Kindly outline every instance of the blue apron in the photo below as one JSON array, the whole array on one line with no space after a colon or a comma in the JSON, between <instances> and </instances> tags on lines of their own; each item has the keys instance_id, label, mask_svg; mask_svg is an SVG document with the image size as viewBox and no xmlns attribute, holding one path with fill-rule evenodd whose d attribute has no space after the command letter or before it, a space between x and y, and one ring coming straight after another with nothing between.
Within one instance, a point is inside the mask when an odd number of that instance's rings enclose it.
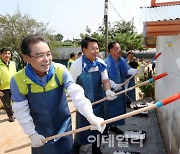
<instances>
[{"instance_id":1,"label":"blue apron","mask_svg":"<svg viewBox=\"0 0 180 154\"><path fill-rule=\"evenodd\" d=\"M117 98L111 101L106 100L104 105L105 107L105 119L107 119L115 117L126 113L125 98L125 94L120 94L122 95L118 95ZM124 82L125 80L125 76L121 74L120 70L117 66L116 69L117 75L116 77L112 77L109 75L109 71L111 70L107 69L108 73L110 79L114 81L116 84L120 84ZM112 127L116 126L123 125L125 124L125 120L123 119L109 124L107 124L107 127ZM108 65L108 59L107 59L105 61ZM122 88L120 91L124 90L122 89L125 87L122 87ZM116 91L116 93L119 92L119 91Z\"/></svg>"},{"instance_id":2,"label":"blue apron","mask_svg":"<svg viewBox=\"0 0 180 154\"><path fill-rule=\"evenodd\" d=\"M92 102L94 102L103 98L104 96L104 92L102 86L101 73L97 71L98 72L84 72L78 76L77 83L78 84L83 88L85 92L85 96ZM84 131L75 135L75 141L79 144L83 145L86 144L90 144L87 139L89 137L87 136L93 135L96 137L97 134L100 134L100 132L92 130L86 130L88 131ZM91 124L86 120L87 119L78 112L76 114L76 128L80 128L86 126ZM98 104L93 106L93 111L96 116L104 118L104 102L102 102Z\"/></svg>"},{"instance_id":3,"label":"blue apron","mask_svg":"<svg viewBox=\"0 0 180 154\"><path fill-rule=\"evenodd\" d=\"M130 99L128 97L126 97L126 102L131 102L131 100L133 101L136 101L135 89L128 91L127 94L130 97ZM133 78L130 81L128 85L128 88L129 88L135 85L135 79ZM131 75L129 75L127 76L127 79L131 77ZM130 99L132 99L130 100Z\"/></svg>"},{"instance_id":4,"label":"blue apron","mask_svg":"<svg viewBox=\"0 0 180 154\"><path fill-rule=\"evenodd\" d=\"M61 86L58 79L56 75L55 74L55 78L57 85L58 83L58 87L50 91L38 93L31 93L31 85L28 85L28 92L27 96L29 103L30 111L30 115L32 116L36 131L45 137L49 137L50 136L55 135L66 132L66 131L70 131L72 130L71 121L71 117L68 106L63 86ZM71 154L72 145L73 145L72 135L68 135L70 136L63 137L59 139L55 139L47 142L44 146L37 148L32 148L32 153L35 154L66 154Z\"/></svg>"}]
</instances>

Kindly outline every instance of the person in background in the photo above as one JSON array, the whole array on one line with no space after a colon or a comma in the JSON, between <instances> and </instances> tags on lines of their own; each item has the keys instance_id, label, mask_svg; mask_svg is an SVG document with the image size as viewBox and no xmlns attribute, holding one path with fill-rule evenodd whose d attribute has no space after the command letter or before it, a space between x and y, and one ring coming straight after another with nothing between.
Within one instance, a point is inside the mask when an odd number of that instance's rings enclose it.
<instances>
[{"instance_id":1,"label":"person in background","mask_svg":"<svg viewBox=\"0 0 180 154\"><path fill-rule=\"evenodd\" d=\"M141 66L141 59L140 58L136 58L136 62L138 63L138 67L136 68L140 68Z\"/></svg>"},{"instance_id":2,"label":"person in background","mask_svg":"<svg viewBox=\"0 0 180 154\"><path fill-rule=\"evenodd\" d=\"M127 53L127 59L126 59L128 63L132 68L137 69L139 65L135 60L134 53L130 51Z\"/></svg>"},{"instance_id":3,"label":"person in background","mask_svg":"<svg viewBox=\"0 0 180 154\"><path fill-rule=\"evenodd\" d=\"M12 77L11 82L11 88L13 103L12 107L16 118L26 134L28 135L31 141L32 151L33 154L41 153L42 154L72 154L73 139L71 134L67 136L49 141L46 143L41 142L45 137L49 137L55 135L69 131L72 129L71 116L67 102L65 91L66 89L73 102L79 113L80 113L95 127L91 128L101 131L105 128L99 124L105 121L101 118L94 115L91 103L84 95L84 91L81 86L75 84L69 72L64 65L55 63L52 62L52 55L48 43L42 36L38 35L29 35L23 39L21 46L21 50L23 54L23 57L27 63L26 67L21 70Z\"/></svg>"},{"instance_id":4,"label":"person in background","mask_svg":"<svg viewBox=\"0 0 180 154\"><path fill-rule=\"evenodd\" d=\"M135 60L134 53L130 51L127 53L127 59L126 59L128 63L131 68L137 69L139 65ZM126 93L126 104L129 108L132 101L134 101L132 102L136 101L136 93L134 88L133 90L131 90ZM133 77L127 84L127 88L129 88L135 85L135 78ZM132 75L127 75L126 79L130 78L131 76Z\"/></svg>"},{"instance_id":5,"label":"person in background","mask_svg":"<svg viewBox=\"0 0 180 154\"><path fill-rule=\"evenodd\" d=\"M111 92L110 84L106 68L106 65L103 60L97 57L99 52L99 49L98 42L95 38L89 37L84 37L86 38L82 40L81 47L83 54L83 56L77 59L72 65L70 69L70 72L75 82L83 87L85 94L85 96L91 100L91 102L94 102L104 98L104 91L105 90L106 91L106 95L108 100L112 100L116 98L115 94L112 90ZM97 135L101 136L99 132L91 131L85 131L83 132L75 135L74 150L74 154L78 154L81 145L90 144L88 140L88 136L92 135L96 137ZM83 126L89 125L89 123L78 111L76 114L76 128L85 127ZM104 117L104 103L102 102L92 107L93 108L94 114L99 117ZM97 137L95 142L93 143L92 144L92 154L102 154L102 153L98 144L100 142ZM102 85L103 82L103 87Z\"/></svg>"},{"instance_id":6,"label":"person in background","mask_svg":"<svg viewBox=\"0 0 180 154\"><path fill-rule=\"evenodd\" d=\"M72 64L75 60L76 59L76 55L73 53L71 53L70 56L70 58L67 63L67 68L69 71Z\"/></svg>"},{"instance_id":7,"label":"person in background","mask_svg":"<svg viewBox=\"0 0 180 154\"><path fill-rule=\"evenodd\" d=\"M153 60L152 65L152 70L153 74L155 74L155 70L156 60Z\"/></svg>"},{"instance_id":8,"label":"person in background","mask_svg":"<svg viewBox=\"0 0 180 154\"><path fill-rule=\"evenodd\" d=\"M82 55L82 52L79 52L78 55L77 59L78 57L79 59Z\"/></svg>"},{"instance_id":9,"label":"person in background","mask_svg":"<svg viewBox=\"0 0 180 154\"><path fill-rule=\"evenodd\" d=\"M12 53L11 53L10 49L6 48L2 48L1 50L0 69L0 97L3 104L3 105L8 117L9 117L9 122L14 122L15 118L14 119L11 103L11 99L10 84L10 80L12 76L16 73L16 66L15 62L14 62L10 60L11 58Z\"/></svg>"},{"instance_id":10,"label":"person in background","mask_svg":"<svg viewBox=\"0 0 180 154\"><path fill-rule=\"evenodd\" d=\"M124 90L124 86L120 87L119 85L120 85L125 81L126 77L126 75L132 75L141 73L143 71L140 69L132 69L123 57L122 59L121 46L115 41L108 43L108 53L109 51L108 57L104 60L107 65L108 76L109 76L111 84L112 90L116 90L116 92L121 91L119 90ZM105 119L113 118L113 117L121 115L126 113L125 100L125 94L120 94L122 95L117 96L117 98L110 102L111 101L106 101L105 104ZM119 121L108 124L104 132L105 135L107 135L109 130L110 131L113 132L117 134L123 134L122 130L121 130L117 127L125 124L125 120L124 119Z\"/></svg>"}]
</instances>

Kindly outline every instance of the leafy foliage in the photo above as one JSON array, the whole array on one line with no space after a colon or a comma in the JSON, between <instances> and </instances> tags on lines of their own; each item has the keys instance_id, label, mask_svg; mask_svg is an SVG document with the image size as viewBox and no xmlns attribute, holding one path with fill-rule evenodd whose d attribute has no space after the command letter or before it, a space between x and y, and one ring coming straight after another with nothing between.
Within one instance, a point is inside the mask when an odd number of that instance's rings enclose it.
<instances>
[{"instance_id":1,"label":"leafy foliage","mask_svg":"<svg viewBox=\"0 0 180 154\"><path fill-rule=\"evenodd\" d=\"M54 35L55 40L61 42L63 39L63 35L58 33L59 34Z\"/></svg>"},{"instance_id":2,"label":"leafy foliage","mask_svg":"<svg viewBox=\"0 0 180 154\"><path fill-rule=\"evenodd\" d=\"M121 49L124 50L128 51L131 50L142 50L143 48L143 38L142 34L137 34L137 32L135 32L135 28L132 24L131 22L127 22L123 20L124 21L118 21L113 24L112 23L108 23L108 42L114 41L114 40L118 42L121 46ZM86 33L84 34L80 33L81 38L83 38L86 36L91 36L97 39L100 45L100 51L106 50L105 49L105 36L104 34L105 30L104 23L98 28L98 32L91 33L91 31L89 27L86 28Z\"/></svg>"},{"instance_id":3,"label":"leafy foliage","mask_svg":"<svg viewBox=\"0 0 180 154\"><path fill-rule=\"evenodd\" d=\"M54 31L50 29L46 28L48 27L48 24L46 24L42 23L30 18L28 14L24 15L23 16L19 10L17 10L12 16L8 14L2 15L0 15L0 47L9 47L13 52L13 56L14 60L18 63L19 68L21 68L24 66L24 62L21 56L22 55L20 47L22 39L31 34L41 34L45 36L50 43L51 50L52 49L53 49L58 45L56 40L55 40L53 35L52 35Z\"/></svg>"},{"instance_id":4,"label":"leafy foliage","mask_svg":"<svg viewBox=\"0 0 180 154\"><path fill-rule=\"evenodd\" d=\"M154 81L153 83L149 83L141 86L139 87L142 93L143 93L142 97L144 98L151 97L153 100L155 96L154 85ZM148 71L147 72L143 72L143 74L141 75L139 75L139 83L143 82L151 78L152 78L152 72L148 67Z\"/></svg>"}]
</instances>

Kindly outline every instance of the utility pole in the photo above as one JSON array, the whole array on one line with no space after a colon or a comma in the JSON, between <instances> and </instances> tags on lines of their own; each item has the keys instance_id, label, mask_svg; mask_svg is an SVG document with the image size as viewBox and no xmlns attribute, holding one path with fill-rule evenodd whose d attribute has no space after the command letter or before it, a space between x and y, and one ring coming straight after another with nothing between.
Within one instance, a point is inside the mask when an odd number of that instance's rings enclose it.
<instances>
[{"instance_id":1,"label":"utility pole","mask_svg":"<svg viewBox=\"0 0 180 154\"><path fill-rule=\"evenodd\" d=\"M134 32L134 16L132 19L132 32Z\"/></svg>"},{"instance_id":2,"label":"utility pole","mask_svg":"<svg viewBox=\"0 0 180 154\"><path fill-rule=\"evenodd\" d=\"M108 49L108 0L105 0L105 4L104 7L105 5L104 10L104 16L105 30L105 57L107 57Z\"/></svg>"}]
</instances>

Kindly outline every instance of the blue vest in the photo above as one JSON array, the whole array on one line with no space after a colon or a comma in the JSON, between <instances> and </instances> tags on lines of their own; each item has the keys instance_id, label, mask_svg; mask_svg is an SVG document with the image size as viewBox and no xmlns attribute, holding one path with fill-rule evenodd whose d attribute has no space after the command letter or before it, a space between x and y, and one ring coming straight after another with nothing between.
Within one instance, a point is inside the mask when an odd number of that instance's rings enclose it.
<instances>
[{"instance_id":1,"label":"blue vest","mask_svg":"<svg viewBox=\"0 0 180 154\"><path fill-rule=\"evenodd\" d=\"M32 93L31 90L31 85L28 85L28 92L27 97L29 102L30 112L31 110L30 115L32 116L36 131L40 134L46 137L48 137L62 133L72 130L71 125L71 117L68 106L65 93L63 86L61 86L58 79L56 75L55 74L55 78L57 85L58 83L58 87L50 91L38 93ZM32 148L32 153L35 154L71 154L72 146L73 144L72 135L71 135L57 139L52 140L48 142L43 146L38 148Z\"/></svg>"},{"instance_id":2,"label":"blue vest","mask_svg":"<svg viewBox=\"0 0 180 154\"><path fill-rule=\"evenodd\" d=\"M85 96L92 102L98 101L104 97L104 92L102 86L101 73L97 71L98 72L84 72L78 76L77 83L78 84L83 87L83 88L85 92ZM79 133L75 135L75 138L76 142L82 145L86 144L90 144L87 139L88 137L88 136L92 135L97 136L95 135L100 134L100 132L96 131L88 130ZM86 120L86 118L82 116L78 111L76 114L76 128L80 128L86 126L91 124ZM104 118L104 102L102 102L93 106L93 111L96 116Z\"/></svg>"},{"instance_id":3,"label":"blue vest","mask_svg":"<svg viewBox=\"0 0 180 154\"><path fill-rule=\"evenodd\" d=\"M133 89L127 92L127 95L130 97L130 99L128 97L126 97L126 102L131 102L131 100L133 101L136 101L136 94L135 94L135 89ZM128 87L129 88L135 85L135 78L133 77L129 82ZM130 78L131 77L131 75L127 75L126 79ZM128 61L128 59L125 60ZM132 99L130 100L130 99Z\"/></svg>"},{"instance_id":4,"label":"blue vest","mask_svg":"<svg viewBox=\"0 0 180 154\"><path fill-rule=\"evenodd\" d=\"M121 115L126 113L125 98L125 94L120 94L122 95L117 96L117 98L111 101L105 101L105 119L113 118L113 117ZM112 77L110 74L110 72L112 68L110 64L110 62L108 58L107 58L103 61L105 61L107 65L107 69L108 73L110 79L112 80L117 84L123 83L125 80L125 76L121 74L121 71L119 67L117 66L115 67L116 71L115 69L117 75L116 77ZM107 123L107 127L123 125L125 124L125 120L123 119L119 121L118 121L108 124Z\"/></svg>"},{"instance_id":5,"label":"blue vest","mask_svg":"<svg viewBox=\"0 0 180 154\"><path fill-rule=\"evenodd\" d=\"M133 89L129 91L128 90L127 94L130 98L130 100L127 96L126 98L126 102L136 101L136 98L135 89ZM129 81L128 88L129 88L135 85L135 78L133 78ZM131 77L131 75L129 75L128 74L127 79Z\"/></svg>"}]
</instances>

